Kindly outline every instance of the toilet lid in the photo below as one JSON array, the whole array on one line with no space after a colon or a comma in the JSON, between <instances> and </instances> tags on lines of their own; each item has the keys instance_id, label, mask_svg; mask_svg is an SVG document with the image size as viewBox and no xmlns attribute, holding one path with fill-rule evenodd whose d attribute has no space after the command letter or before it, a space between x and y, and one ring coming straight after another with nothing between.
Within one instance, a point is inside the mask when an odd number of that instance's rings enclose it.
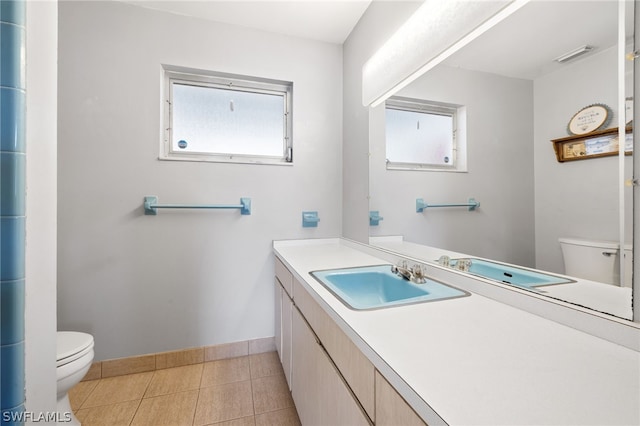
<instances>
[{"instance_id":1,"label":"toilet lid","mask_svg":"<svg viewBox=\"0 0 640 426\"><path fill-rule=\"evenodd\" d=\"M617 250L619 247L619 243L615 241L595 240L582 239L578 238L566 237L562 237L558 239L560 243L591 247L597 247L599 248Z\"/></svg>"},{"instance_id":2,"label":"toilet lid","mask_svg":"<svg viewBox=\"0 0 640 426\"><path fill-rule=\"evenodd\" d=\"M78 332L57 332L57 367L73 361L83 356L93 349L94 342L93 338L90 334Z\"/></svg>"}]
</instances>

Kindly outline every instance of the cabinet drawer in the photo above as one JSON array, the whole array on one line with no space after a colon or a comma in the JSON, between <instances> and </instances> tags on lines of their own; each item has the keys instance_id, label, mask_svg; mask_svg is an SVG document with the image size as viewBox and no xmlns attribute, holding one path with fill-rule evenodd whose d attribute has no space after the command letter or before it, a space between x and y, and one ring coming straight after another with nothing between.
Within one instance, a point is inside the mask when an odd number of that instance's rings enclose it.
<instances>
[{"instance_id":1,"label":"cabinet drawer","mask_svg":"<svg viewBox=\"0 0 640 426\"><path fill-rule=\"evenodd\" d=\"M329 355L371 419L375 416L374 374L375 370L373 365L351 340L311 296L300 282L294 279L293 290L295 303L320 340Z\"/></svg>"},{"instance_id":2,"label":"cabinet drawer","mask_svg":"<svg viewBox=\"0 0 640 426\"><path fill-rule=\"evenodd\" d=\"M375 398L376 412L376 426L383 426L387 425L392 426L398 425L415 426L427 426L425 422L421 419L380 373L376 370L375 375L375 380L376 394Z\"/></svg>"},{"instance_id":3,"label":"cabinet drawer","mask_svg":"<svg viewBox=\"0 0 640 426\"><path fill-rule=\"evenodd\" d=\"M276 256L275 261L275 274L278 279L287 293L289 297L292 297L292 287L293 275L280 260Z\"/></svg>"}]
</instances>

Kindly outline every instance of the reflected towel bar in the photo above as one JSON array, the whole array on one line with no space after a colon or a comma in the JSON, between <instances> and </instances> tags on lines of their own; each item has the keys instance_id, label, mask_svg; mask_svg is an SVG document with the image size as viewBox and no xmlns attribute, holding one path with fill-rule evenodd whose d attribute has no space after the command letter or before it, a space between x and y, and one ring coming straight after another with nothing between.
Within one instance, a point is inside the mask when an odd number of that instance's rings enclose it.
<instances>
[{"instance_id":1,"label":"reflected towel bar","mask_svg":"<svg viewBox=\"0 0 640 426\"><path fill-rule=\"evenodd\" d=\"M426 208L445 207L468 207L468 211L472 211L480 206L480 202L478 202L473 198L469 198L467 203L442 204L427 204L421 197L416 200L416 213L422 213Z\"/></svg>"},{"instance_id":2,"label":"reflected towel bar","mask_svg":"<svg viewBox=\"0 0 640 426\"><path fill-rule=\"evenodd\" d=\"M240 198L240 204L228 204L206 205L193 205L171 204L157 204L158 198L154 196L144 196L144 207L145 215L157 215L157 209L160 208L183 209L240 209L242 215L251 215L251 198Z\"/></svg>"}]
</instances>

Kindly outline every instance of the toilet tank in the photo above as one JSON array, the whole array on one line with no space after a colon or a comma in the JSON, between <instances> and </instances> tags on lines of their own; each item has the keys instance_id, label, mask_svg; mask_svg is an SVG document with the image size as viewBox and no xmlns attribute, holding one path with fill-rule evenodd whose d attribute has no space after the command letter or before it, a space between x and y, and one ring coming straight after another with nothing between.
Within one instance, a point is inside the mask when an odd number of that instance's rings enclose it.
<instances>
[{"instance_id":1,"label":"toilet tank","mask_svg":"<svg viewBox=\"0 0 640 426\"><path fill-rule=\"evenodd\" d=\"M564 261L565 273L567 275L615 285L619 285L619 255L620 251L618 242L612 241L607 241L589 240L574 238L559 238Z\"/></svg>"}]
</instances>

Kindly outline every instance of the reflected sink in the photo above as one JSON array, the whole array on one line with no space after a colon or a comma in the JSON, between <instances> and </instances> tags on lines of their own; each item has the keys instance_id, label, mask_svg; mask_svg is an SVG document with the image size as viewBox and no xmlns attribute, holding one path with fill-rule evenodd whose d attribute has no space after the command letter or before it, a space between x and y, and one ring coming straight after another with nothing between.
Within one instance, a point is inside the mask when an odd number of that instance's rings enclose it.
<instances>
[{"instance_id":1,"label":"reflected sink","mask_svg":"<svg viewBox=\"0 0 640 426\"><path fill-rule=\"evenodd\" d=\"M310 272L312 276L349 308L357 310L377 309L401 305L434 301L468 296L469 293L429 279L425 284L415 284L391 272L391 265L378 265L373 266L327 270Z\"/></svg>"},{"instance_id":2,"label":"reflected sink","mask_svg":"<svg viewBox=\"0 0 640 426\"><path fill-rule=\"evenodd\" d=\"M536 290L535 287L558 284L571 283L576 281L550 274L517 267L475 258L462 258L460 259L451 259L449 266L456 270L458 261L471 261L468 271L462 271L474 275L512 285L529 289Z\"/></svg>"}]
</instances>

